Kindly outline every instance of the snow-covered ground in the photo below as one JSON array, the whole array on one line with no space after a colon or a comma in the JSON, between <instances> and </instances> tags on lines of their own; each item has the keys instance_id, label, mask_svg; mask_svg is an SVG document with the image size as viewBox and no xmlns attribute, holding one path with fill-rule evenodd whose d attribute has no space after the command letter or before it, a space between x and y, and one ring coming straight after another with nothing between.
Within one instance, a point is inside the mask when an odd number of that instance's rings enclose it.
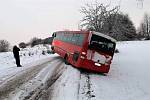
<instances>
[{"instance_id":1,"label":"snow-covered ground","mask_svg":"<svg viewBox=\"0 0 150 100\"><path fill-rule=\"evenodd\" d=\"M47 52L45 51L47 51L46 47L42 46L43 45L39 45L37 46L33 47L35 48L30 48L22 49L20 52L20 58L21 62L20 60L22 67L23 65L23 69L25 67L29 67L34 65L35 63L38 64L42 63L43 62L38 62L38 60L46 59L50 57L48 56L54 56L52 55L47 54ZM12 52L3 52L5 53L0 53L0 84L3 79L7 78L3 76L8 76L18 71L19 70L21 70L21 67L20 69L16 67L16 65L14 57ZM44 50L45 54L43 55L42 53ZM42 61L45 62L45 61L46 60Z\"/></svg>"},{"instance_id":2,"label":"snow-covered ground","mask_svg":"<svg viewBox=\"0 0 150 100\"><path fill-rule=\"evenodd\" d=\"M130 42L123 42L117 43L117 49L118 47L120 53L115 54L114 56L113 63L112 63L110 71L106 76L98 74L82 72L78 71L74 68L68 67L69 72L66 71L64 77L61 79L57 81L59 82L54 84L56 85L54 91L57 91L50 95L54 97L56 97L51 99L52 100L150 100L150 89L149 85L150 81L150 72L149 74L150 66L150 60L149 62L150 56L150 51L149 53L150 47L150 41L134 41ZM78 97L74 97L76 96L76 92L74 88L79 88ZM78 85L74 85L77 83L78 81ZM72 91L68 93L67 91ZM74 92L74 95L71 93ZM68 74L70 75L65 75Z\"/></svg>"},{"instance_id":3,"label":"snow-covered ground","mask_svg":"<svg viewBox=\"0 0 150 100\"><path fill-rule=\"evenodd\" d=\"M106 75L92 73L88 73L75 68L70 65L65 65L61 59L55 59L53 62L52 58L57 57L57 55L47 55L49 54L44 55L40 53L35 55L29 56L22 56L21 59L23 66L22 68L29 68L33 66L36 66L48 61L52 61L46 65L43 65L43 67L34 77L15 89L10 94L8 98L11 100L24 100L19 97L22 95L29 98L28 93L31 95L32 99L36 97L40 100L150 100L150 89L149 85L150 81L150 72L149 74L150 66L150 51L149 53L150 47L150 41L133 41L131 42L117 42L117 48L119 49L119 53L115 54L111 67L110 72ZM2 81L8 78L6 77L19 70L20 72L21 68L16 67L12 54L10 52L6 53L1 53L0 56L0 82L4 82ZM33 52L34 52L38 49L36 48ZM38 86L43 86L41 87Z\"/></svg>"},{"instance_id":4,"label":"snow-covered ground","mask_svg":"<svg viewBox=\"0 0 150 100\"><path fill-rule=\"evenodd\" d=\"M24 65L31 62L36 61L36 60L41 59L47 56L50 56L46 53L49 48L50 50L50 47L45 48L47 47L40 45L35 46L34 48L30 48L29 46L29 48L21 49L20 54L20 56L21 64ZM0 53L0 71L2 72L3 69L6 69L11 67L16 66L14 56L13 58L13 53L11 52L4 52ZM45 53L45 55L42 54L43 50Z\"/></svg>"},{"instance_id":5,"label":"snow-covered ground","mask_svg":"<svg viewBox=\"0 0 150 100\"><path fill-rule=\"evenodd\" d=\"M112 65L111 64L111 69L107 76L102 76L93 74L91 75L90 76L91 89L95 92L92 93L96 96L90 100L150 100L150 89L149 85L150 81L150 72L149 74L150 66L150 41L134 41L132 42L121 42L117 44L117 48L118 48L120 53L116 54L115 54Z\"/></svg>"},{"instance_id":6,"label":"snow-covered ground","mask_svg":"<svg viewBox=\"0 0 150 100\"><path fill-rule=\"evenodd\" d=\"M49 62L57 56L58 55L52 55L47 53L47 50L50 50L50 47L46 47L41 45L38 45L33 48L29 48L23 49L20 51L20 55L21 63L22 67L16 67L15 60L13 56L13 53L11 52L0 53L0 97L5 93L2 93L13 89L19 84L15 83L17 82L21 84L25 81L34 76L34 74L35 74L42 69L43 66L41 65L47 62ZM32 72L33 75L29 74ZM39 66L40 65L42 66ZM32 71L33 70L35 71ZM0 99L1 100L1 97Z\"/></svg>"}]
</instances>

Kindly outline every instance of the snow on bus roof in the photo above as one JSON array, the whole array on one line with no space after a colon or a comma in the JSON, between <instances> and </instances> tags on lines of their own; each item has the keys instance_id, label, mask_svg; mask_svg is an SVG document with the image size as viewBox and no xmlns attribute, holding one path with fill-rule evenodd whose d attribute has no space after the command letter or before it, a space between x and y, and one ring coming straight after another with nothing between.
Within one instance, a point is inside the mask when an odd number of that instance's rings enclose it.
<instances>
[{"instance_id":1,"label":"snow on bus roof","mask_svg":"<svg viewBox=\"0 0 150 100\"><path fill-rule=\"evenodd\" d=\"M112 41L113 42L117 42L115 39L107 35L104 35L103 33L92 31L92 33L99 36L104 37Z\"/></svg>"},{"instance_id":2,"label":"snow on bus roof","mask_svg":"<svg viewBox=\"0 0 150 100\"><path fill-rule=\"evenodd\" d=\"M56 31L56 33L63 32L67 32L80 33L86 33L90 31L83 31L85 30L79 31L74 31L66 30L64 31Z\"/></svg>"}]
</instances>

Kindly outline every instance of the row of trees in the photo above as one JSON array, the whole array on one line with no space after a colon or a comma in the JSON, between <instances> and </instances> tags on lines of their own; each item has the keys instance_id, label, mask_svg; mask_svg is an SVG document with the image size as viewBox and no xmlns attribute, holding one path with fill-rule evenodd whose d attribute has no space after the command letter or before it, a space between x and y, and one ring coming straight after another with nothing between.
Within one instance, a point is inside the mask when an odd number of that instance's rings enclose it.
<instances>
[{"instance_id":1,"label":"row of trees","mask_svg":"<svg viewBox=\"0 0 150 100\"><path fill-rule=\"evenodd\" d=\"M83 29L87 29L87 30L100 32L110 36L116 39L117 40L121 41L130 40L140 39L141 37L148 36L149 38L150 28L150 19L148 15L145 16L144 20L140 26L140 28L138 28L138 32L136 32L136 29L133 23L127 14L124 14L121 12L119 10L120 7L118 6L111 8L110 9L110 5L108 5L100 4L96 2L97 3L91 4L86 4L85 6L81 8L81 13L85 14L81 22L81 28ZM141 34L136 34L139 33Z\"/></svg>"},{"instance_id":2,"label":"row of trees","mask_svg":"<svg viewBox=\"0 0 150 100\"><path fill-rule=\"evenodd\" d=\"M27 46L31 46L32 47L39 44L51 44L53 39L52 37L47 38L43 39L40 39L35 37L31 39L30 42L27 43L23 42L19 43L19 47L22 48L26 48ZM10 43L6 40L0 40L0 52L5 52L9 51L10 47Z\"/></svg>"},{"instance_id":3,"label":"row of trees","mask_svg":"<svg viewBox=\"0 0 150 100\"><path fill-rule=\"evenodd\" d=\"M53 38L51 37L47 37L49 38L42 39L35 37L31 39L29 43L27 43L23 42L19 43L19 47L22 48L26 48L26 46L31 46L32 47L36 45L43 44L52 44L52 42Z\"/></svg>"}]
</instances>

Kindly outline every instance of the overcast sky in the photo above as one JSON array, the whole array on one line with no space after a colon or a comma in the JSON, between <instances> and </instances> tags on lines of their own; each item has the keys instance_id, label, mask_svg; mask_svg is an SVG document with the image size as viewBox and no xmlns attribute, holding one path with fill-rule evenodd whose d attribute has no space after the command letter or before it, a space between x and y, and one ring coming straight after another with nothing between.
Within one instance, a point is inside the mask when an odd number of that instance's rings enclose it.
<instances>
[{"instance_id":1,"label":"overcast sky","mask_svg":"<svg viewBox=\"0 0 150 100\"><path fill-rule=\"evenodd\" d=\"M76 30L78 29L78 25L83 16L80 12L80 7L85 5L84 4L89 2L96 1L94 0L0 0L0 41L1 39L5 39L7 40L13 45L20 42L26 42L30 40L30 39L34 37L45 38L51 36L51 33L58 30L66 30L64 29ZM121 0L121 11L128 14L136 26L138 26L143 17L144 13L146 12L150 13L150 8L149 3L150 5L150 0L144 0L143 7L137 2L139 0ZM99 3L103 3L107 4L111 2L111 5L118 5L119 1L120 0L97 0Z\"/></svg>"}]
</instances>

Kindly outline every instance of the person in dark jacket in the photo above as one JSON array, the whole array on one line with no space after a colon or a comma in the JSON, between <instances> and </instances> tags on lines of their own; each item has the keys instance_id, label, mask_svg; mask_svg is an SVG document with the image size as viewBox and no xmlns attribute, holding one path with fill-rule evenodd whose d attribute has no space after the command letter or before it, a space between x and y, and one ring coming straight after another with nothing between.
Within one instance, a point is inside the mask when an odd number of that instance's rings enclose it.
<instances>
[{"instance_id":1,"label":"person in dark jacket","mask_svg":"<svg viewBox=\"0 0 150 100\"><path fill-rule=\"evenodd\" d=\"M14 59L15 57L17 67L21 67L20 62L20 58L19 53L20 49L15 45L13 48Z\"/></svg>"}]
</instances>

